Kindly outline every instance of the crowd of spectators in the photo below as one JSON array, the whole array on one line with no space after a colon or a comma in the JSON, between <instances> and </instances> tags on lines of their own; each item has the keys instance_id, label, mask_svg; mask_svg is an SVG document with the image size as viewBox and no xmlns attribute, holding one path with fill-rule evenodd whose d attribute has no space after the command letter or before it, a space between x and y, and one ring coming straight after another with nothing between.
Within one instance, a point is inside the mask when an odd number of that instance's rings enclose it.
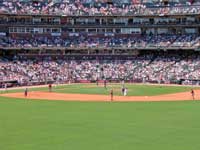
<instances>
[{"instance_id":1,"label":"crowd of spectators","mask_svg":"<svg viewBox=\"0 0 200 150\"><path fill-rule=\"evenodd\" d=\"M141 78L146 81L157 81L158 83L160 82L169 83L173 81L181 81L179 80L184 79L199 80L200 78L200 69L199 71L200 65L200 56L196 55L185 56L180 54L180 56L176 55L178 54L174 54L172 55L164 55L157 57L148 65L144 67L141 67L136 70L134 74L134 78L138 79L142 79Z\"/></svg>"},{"instance_id":2,"label":"crowd of spectators","mask_svg":"<svg viewBox=\"0 0 200 150\"><path fill-rule=\"evenodd\" d=\"M180 81L181 79L200 80L200 56L195 54L186 55L178 53L170 54L164 54L164 53L160 55L151 53L153 54L148 54L136 56L132 56L133 58L129 60L116 59L106 59L100 60L96 59L90 60L85 59L83 60L69 60L62 58L58 59L54 59L50 57L46 57L42 59L38 58L22 58L16 57L12 59L0 58L0 81L7 81L16 80L20 84L32 83L37 82L45 82L49 81L58 82L62 82L71 80L76 81L86 80L88 81L105 80L103 79L112 80L117 80L119 81L124 79L131 81L165 83L170 83L173 81Z\"/></svg>"},{"instance_id":3,"label":"crowd of spectators","mask_svg":"<svg viewBox=\"0 0 200 150\"><path fill-rule=\"evenodd\" d=\"M115 60L110 59L98 60L81 60L52 59L50 56L43 59L38 58L30 59L15 57L12 59L0 58L0 81L8 81L15 80L20 84L35 82L47 82L45 81L61 82L71 80L98 80L96 79L121 80L123 79L144 82L161 82L168 83L172 81L177 81L183 79L196 80L200 80L200 56L195 54L185 55L176 53L169 55L156 55L152 53L140 56L136 56L130 60L126 59L122 60L121 59ZM99 0L94 1L90 0L45 0L41 1L37 0L0 0L0 13L18 14L49 15L84 15L88 16L97 15L159 15L190 14L200 14L200 4L196 3L193 4L189 3L182 5L178 4L165 6L158 5L151 7L143 3L134 3L134 1L114 0L117 3L106 3ZM173 47L177 48L178 47L200 48L200 36L198 35L188 34L190 35L146 35L123 37L108 36L100 37L74 36L70 37L51 36L51 37L44 36L18 37L8 37L4 35L0 35L0 47L20 48L49 47L67 47L72 48L76 47L80 48L103 47L118 47L129 48L133 47L150 48L159 47L164 48ZM165 22L158 22L158 24L162 24Z\"/></svg>"},{"instance_id":4,"label":"crowd of spectators","mask_svg":"<svg viewBox=\"0 0 200 150\"><path fill-rule=\"evenodd\" d=\"M49 38L44 36L38 37L22 37L14 38L2 36L0 36L0 47L13 47L22 48L41 47L66 47L71 48L76 47L80 48L101 47L122 47L126 48L137 47L145 48L152 47L160 47L164 48L173 47L187 47L198 48L200 45L200 37L196 35L149 35L143 36L121 37L88 37L84 36L74 37L63 38L59 37L49 37Z\"/></svg>"},{"instance_id":5,"label":"crowd of spectators","mask_svg":"<svg viewBox=\"0 0 200 150\"><path fill-rule=\"evenodd\" d=\"M142 15L154 15L159 14L157 15L168 14L193 14L198 13L200 12L200 8L198 4L198 3L193 4L189 3L185 3L185 6L179 4L181 3L176 3L176 5L172 7L169 5L166 7L160 7L163 5L154 5L154 7L149 7L149 5L142 3L139 0L137 3L133 0L121 0L123 1L116 0L112 0L115 2L111 3L106 3L105 1L99 0L94 1L88 0L42 0L44 1L36 0L35 1L29 0L0 0L0 12L2 13L19 14L39 14L46 15L44 14L61 15Z\"/></svg>"}]
</instances>

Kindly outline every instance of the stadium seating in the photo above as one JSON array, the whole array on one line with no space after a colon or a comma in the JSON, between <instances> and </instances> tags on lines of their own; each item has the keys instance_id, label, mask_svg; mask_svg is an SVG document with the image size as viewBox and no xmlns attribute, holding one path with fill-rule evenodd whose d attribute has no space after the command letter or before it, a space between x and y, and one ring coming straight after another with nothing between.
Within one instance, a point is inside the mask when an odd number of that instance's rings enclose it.
<instances>
[{"instance_id":1,"label":"stadium seating","mask_svg":"<svg viewBox=\"0 0 200 150\"><path fill-rule=\"evenodd\" d=\"M162 2L147 1L142 2L135 0L111 0L113 1L91 0L0 0L0 23L1 27L0 32L0 82L17 81L18 85L26 85L35 83L58 82L62 83L70 80L77 81L83 80L92 81L107 79L120 81L124 79L131 82L177 83L183 80L200 80L200 59L198 51L200 50L200 27L199 29L200 19L198 15L200 12L200 4L197 0L193 3L186 1L169 2L167 5ZM35 52L36 49L36 56L26 57L25 54L30 55ZM52 52L56 53L56 57L51 57ZM73 58L74 52L79 59ZM185 50L192 50L192 52L181 52ZM168 50L173 50L174 52L167 53ZM56 58L58 54L63 57ZM89 17L93 22L89 22ZM95 56L90 58L90 54Z\"/></svg>"},{"instance_id":2,"label":"stadium seating","mask_svg":"<svg viewBox=\"0 0 200 150\"><path fill-rule=\"evenodd\" d=\"M17 80L20 85L37 82L37 83L42 82L50 81L57 82L70 81L68 80L79 81L83 80L92 81L101 80L105 79L110 80L115 80L119 81L124 79L128 81L144 82L165 83L170 83L174 81L178 82L182 79L193 79L195 80L200 78L200 56L193 54L178 54L174 53L169 54L159 52L161 53L150 54L146 54L138 56L134 56L129 60L125 58L120 59L120 57L116 60L110 56L109 59L105 59L100 60L96 59L88 59L86 56L84 60L75 60L71 56L70 60L65 58L56 59L49 57L39 58L35 58L29 59L25 57L15 57L11 59L0 58L0 79L6 81Z\"/></svg>"},{"instance_id":3,"label":"stadium seating","mask_svg":"<svg viewBox=\"0 0 200 150\"><path fill-rule=\"evenodd\" d=\"M56 0L42 0L44 1L36 0L35 1L29 0L1 0L0 3L0 12L4 13L17 14L45 14L68 15L119 15L123 14L121 15L148 14L154 14L152 15L160 14L158 15L165 14L196 14L200 12L200 8L198 4L200 4L198 2L191 5L191 3L185 3L185 5L179 5L179 3L175 3L173 7L158 7L159 5L155 5L157 6L156 8L154 4L153 6L155 7L148 7L152 5L150 5L133 1L128 0L118 1L120 0L115 0L111 3L107 2L86 0L62 0L64 1ZM110 4L114 3L114 5Z\"/></svg>"},{"instance_id":4,"label":"stadium seating","mask_svg":"<svg viewBox=\"0 0 200 150\"><path fill-rule=\"evenodd\" d=\"M81 36L77 38L71 37L72 38L51 37L49 38L45 36L38 37L24 38L25 37L19 38L14 38L10 37L0 36L0 46L5 47L17 47L21 48L40 47L56 47L54 46L61 47L93 47L144 47L142 48L151 47L192 47L197 48L199 47L200 37L196 35L190 35L192 34L188 35L165 35L149 36L151 35L137 37L139 36L125 38L108 37L89 37Z\"/></svg>"}]
</instances>

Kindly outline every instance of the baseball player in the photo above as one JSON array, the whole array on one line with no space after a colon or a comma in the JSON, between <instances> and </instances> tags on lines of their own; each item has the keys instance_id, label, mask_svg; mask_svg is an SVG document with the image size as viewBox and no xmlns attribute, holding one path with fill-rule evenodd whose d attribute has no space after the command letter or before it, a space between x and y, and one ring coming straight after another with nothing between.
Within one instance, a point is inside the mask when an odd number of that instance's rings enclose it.
<instances>
[{"instance_id":1,"label":"baseball player","mask_svg":"<svg viewBox=\"0 0 200 150\"><path fill-rule=\"evenodd\" d=\"M107 86L107 82L105 78L104 83L104 87L106 90Z\"/></svg>"},{"instance_id":2,"label":"baseball player","mask_svg":"<svg viewBox=\"0 0 200 150\"><path fill-rule=\"evenodd\" d=\"M195 94L193 89L191 89L191 94L194 101L195 99Z\"/></svg>"},{"instance_id":3,"label":"baseball player","mask_svg":"<svg viewBox=\"0 0 200 150\"><path fill-rule=\"evenodd\" d=\"M24 95L26 98L28 95L28 88L25 88Z\"/></svg>"},{"instance_id":4,"label":"baseball player","mask_svg":"<svg viewBox=\"0 0 200 150\"><path fill-rule=\"evenodd\" d=\"M113 90L112 88L110 92L111 100L112 101L113 101L113 97L114 93L113 94Z\"/></svg>"},{"instance_id":5,"label":"baseball player","mask_svg":"<svg viewBox=\"0 0 200 150\"><path fill-rule=\"evenodd\" d=\"M52 84L49 84L48 88L49 86L49 92L52 92Z\"/></svg>"}]
</instances>

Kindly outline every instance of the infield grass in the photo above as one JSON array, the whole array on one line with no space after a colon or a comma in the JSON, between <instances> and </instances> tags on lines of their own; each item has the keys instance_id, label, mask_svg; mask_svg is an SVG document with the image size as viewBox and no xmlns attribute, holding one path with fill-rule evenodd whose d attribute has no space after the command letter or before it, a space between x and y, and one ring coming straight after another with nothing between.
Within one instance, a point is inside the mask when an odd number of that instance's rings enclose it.
<instances>
[{"instance_id":1,"label":"infield grass","mask_svg":"<svg viewBox=\"0 0 200 150\"><path fill-rule=\"evenodd\" d=\"M128 96L149 96L167 94L174 93L183 92L187 91L191 89L191 87L181 86L167 86L149 85L140 85L130 84L126 84L125 87L128 88ZM109 95L111 89L113 89L115 95L122 95L121 91L122 85L118 84L108 84L107 88L104 88L103 85L97 86L94 84L84 84L80 85L75 85L60 87L54 89L55 92L66 93L72 93L91 94Z\"/></svg>"},{"instance_id":2,"label":"infield grass","mask_svg":"<svg viewBox=\"0 0 200 150\"><path fill-rule=\"evenodd\" d=\"M31 101L16 99L4 98L0 97L0 150L196 150L200 149L200 144L199 140L200 136L200 101L174 102L147 102L128 103L88 102L75 102L53 101Z\"/></svg>"}]
</instances>

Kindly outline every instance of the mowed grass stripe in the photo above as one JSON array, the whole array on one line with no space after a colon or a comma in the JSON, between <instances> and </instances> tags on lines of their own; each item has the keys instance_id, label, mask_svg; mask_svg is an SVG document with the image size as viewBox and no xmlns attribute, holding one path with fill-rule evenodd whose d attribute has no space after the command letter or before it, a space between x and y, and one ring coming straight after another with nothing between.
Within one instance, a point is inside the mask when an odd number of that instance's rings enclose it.
<instances>
[{"instance_id":1,"label":"mowed grass stripe","mask_svg":"<svg viewBox=\"0 0 200 150\"><path fill-rule=\"evenodd\" d=\"M4 98L0 97L0 149L3 150L56 150L72 149L75 150L109 150L111 149L120 150L124 149L129 150L135 149L140 150L153 150L157 149L168 150L181 150L185 149L196 150L200 148L199 138L200 128L200 101L180 102L161 102L125 103L119 103L89 102L84 103L78 102L46 101L28 101L16 99Z\"/></svg>"}]
</instances>

